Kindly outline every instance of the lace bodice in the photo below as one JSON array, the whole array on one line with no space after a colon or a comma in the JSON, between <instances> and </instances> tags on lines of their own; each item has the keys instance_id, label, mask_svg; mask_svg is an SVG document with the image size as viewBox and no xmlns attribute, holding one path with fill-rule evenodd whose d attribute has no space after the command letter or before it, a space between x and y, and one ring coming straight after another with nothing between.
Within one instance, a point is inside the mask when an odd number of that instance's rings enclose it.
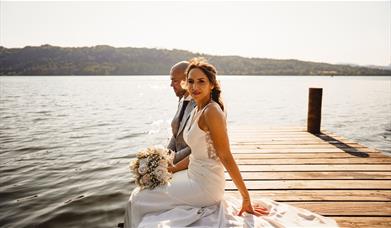
<instances>
[{"instance_id":1,"label":"lace bodice","mask_svg":"<svg viewBox=\"0 0 391 228\"><path fill-rule=\"evenodd\" d=\"M208 156L210 159L219 160L218 156L217 156L215 148L213 142L211 138L210 132L208 131L205 136L206 142L208 147L207 148Z\"/></svg>"}]
</instances>

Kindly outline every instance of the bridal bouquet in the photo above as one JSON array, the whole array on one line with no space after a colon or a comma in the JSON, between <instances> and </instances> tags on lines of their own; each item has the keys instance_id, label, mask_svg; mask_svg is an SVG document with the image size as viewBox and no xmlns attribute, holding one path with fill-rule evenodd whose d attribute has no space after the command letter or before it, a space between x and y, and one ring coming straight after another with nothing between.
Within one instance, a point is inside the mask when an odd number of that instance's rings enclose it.
<instances>
[{"instance_id":1,"label":"bridal bouquet","mask_svg":"<svg viewBox=\"0 0 391 228\"><path fill-rule=\"evenodd\" d=\"M130 164L130 168L135 177L135 181L138 186L142 189L153 189L158 186L167 184L171 178L171 173L169 173L167 169L169 164L172 164L173 154L170 154L170 151L168 149L157 147L150 147L137 153L137 159Z\"/></svg>"}]
</instances>

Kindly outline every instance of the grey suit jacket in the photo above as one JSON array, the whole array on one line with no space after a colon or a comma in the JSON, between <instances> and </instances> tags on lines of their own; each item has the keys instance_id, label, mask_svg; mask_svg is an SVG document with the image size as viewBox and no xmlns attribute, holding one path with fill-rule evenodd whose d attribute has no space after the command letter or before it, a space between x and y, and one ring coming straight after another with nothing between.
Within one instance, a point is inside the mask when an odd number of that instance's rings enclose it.
<instances>
[{"instance_id":1,"label":"grey suit jacket","mask_svg":"<svg viewBox=\"0 0 391 228\"><path fill-rule=\"evenodd\" d=\"M175 164L187 156L191 153L191 149L190 148L186 143L183 138L183 131L186 124L189 119L191 112L194 108L196 105L194 101L195 100L190 100L190 101L186 107L186 108L183 115L182 121L179 121L180 109L181 111L183 102L179 102L177 111L171 123L172 131L172 136L168 145L167 148L175 152L174 163Z\"/></svg>"}]
</instances>

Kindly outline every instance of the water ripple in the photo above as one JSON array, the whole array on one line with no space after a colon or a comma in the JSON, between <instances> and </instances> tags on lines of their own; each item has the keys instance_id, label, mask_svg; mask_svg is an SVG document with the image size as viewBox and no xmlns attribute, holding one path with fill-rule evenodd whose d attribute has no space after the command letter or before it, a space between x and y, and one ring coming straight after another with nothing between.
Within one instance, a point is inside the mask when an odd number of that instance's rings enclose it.
<instances>
[{"instance_id":1,"label":"water ripple","mask_svg":"<svg viewBox=\"0 0 391 228\"><path fill-rule=\"evenodd\" d=\"M119 140L127 139L129 138L133 138L146 135L148 133L142 132L138 133L132 133L122 136L116 138Z\"/></svg>"}]
</instances>

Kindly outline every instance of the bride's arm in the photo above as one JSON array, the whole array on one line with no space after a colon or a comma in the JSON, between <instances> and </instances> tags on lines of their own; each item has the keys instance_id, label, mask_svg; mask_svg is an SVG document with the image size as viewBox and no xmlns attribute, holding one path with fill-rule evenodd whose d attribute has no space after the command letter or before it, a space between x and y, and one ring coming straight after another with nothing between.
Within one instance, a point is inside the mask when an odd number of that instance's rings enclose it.
<instances>
[{"instance_id":1,"label":"bride's arm","mask_svg":"<svg viewBox=\"0 0 391 228\"><path fill-rule=\"evenodd\" d=\"M189 164L189 155L174 165L173 166L169 166L168 169L169 172L173 173L183 170L187 169Z\"/></svg>"},{"instance_id":2,"label":"bride's arm","mask_svg":"<svg viewBox=\"0 0 391 228\"><path fill-rule=\"evenodd\" d=\"M266 208L258 207L253 208L251 204L250 196L242 177L239 169L234 159L230 150L229 142L226 124L225 115L221 109L216 106L211 106L206 109L204 113L204 120L207 130L209 130L213 144L216 150L216 153L220 160L231 177L234 183L237 187L243 199L243 204L242 209L239 214L243 213L245 211L253 214L258 215L266 214Z\"/></svg>"},{"instance_id":3,"label":"bride's arm","mask_svg":"<svg viewBox=\"0 0 391 228\"><path fill-rule=\"evenodd\" d=\"M205 111L203 116L204 116L205 123L210 133L216 153L222 163L230 175L234 183L237 187L241 194L244 199L250 199L250 197L238 167L234 159L230 150L229 141L227 131L225 118L224 113L215 106L210 105Z\"/></svg>"}]
</instances>

